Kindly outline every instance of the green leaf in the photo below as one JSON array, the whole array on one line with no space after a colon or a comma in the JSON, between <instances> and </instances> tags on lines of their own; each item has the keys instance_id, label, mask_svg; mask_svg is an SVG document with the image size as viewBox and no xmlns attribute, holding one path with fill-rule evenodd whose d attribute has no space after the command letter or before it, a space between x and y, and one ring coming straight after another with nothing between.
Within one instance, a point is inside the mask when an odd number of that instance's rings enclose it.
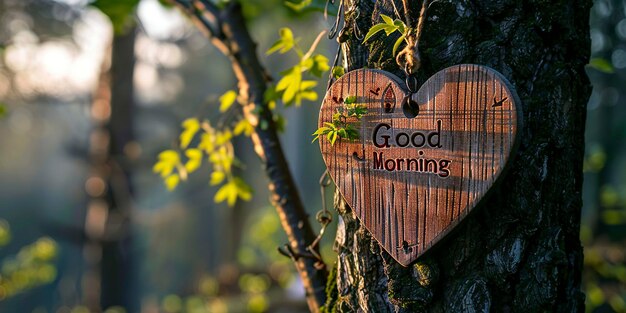
<instances>
[{"instance_id":1,"label":"green leaf","mask_svg":"<svg viewBox=\"0 0 626 313\"><path fill-rule=\"evenodd\" d=\"M198 148L202 149L205 153L210 154L212 153L215 148L215 137L213 134L204 132L206 133L202 134Z\"/></svg>"},{"instance_id":2,"label":"green leaf","mask_svg":"<svg viewBox=\"0 0 626 313\"><path fill-rule=\"evenodd\" d=\"M286 124L286 120L282 115L278 114L274 114L273 117L273 118L275 125L277 131L281 133L284 132Z\"/></svg>"},{"instance_id":3,"label":"green leaf","mask_svg":"<svg viewBox=\"0 0 626 313\"><path fill-rule=\"evenodd\" d=\"M294 102L296 93L300 90L300 84L302 80L302 74L298 65L285 73L285 75L278 83L276 89L279 91L283 91L282 98L283 102L286 106Z\"/></svg>"},{"instance_id":4,"label":"green leaf","mask_svg":"<svg viewBox=\"0 0 626 313\"><path fill-rule=\"evenodd\" d=\"M317 101L318 99L318 95L316 92L312 91L302 91L299 93L299 97L304 100L313 101Z\"/></svg>"},{"instance_id":5,"label":"green leaf","mask_svg":"<svg viewBox=\"0 0 626 313\"><path fill-rule=\"evenodd\" d=\"M333 135L330 137L331 146L333 146L336 141L338 137L338 131L333 131L335 132L329 133Z\"/></svg>"},{"instance_id":6,"label":"green leaf","mask_svg":"<svg viewBox=\"0 0 626 313\"><path fill-rule=\"evenodd\" d=\"M237 193L238 197L245 201L249 201L252 197L252 188L240 178L235 176L234 181L237 189Z\"/></svg>"},{"instance_id":7,"label":"green leaf","mask_svg":"<svg viewBox=\"0 0 626 313\"><path fill-rule=\"evenodd\" d=\"M615 72L613 65L607 60L603 58L595 58L591 59L588 65L590 67L604 73L610 74Z\"/></svg>"},{"instance_id":8,"label":"green leaf","mask_svg":"<svg viewBox=\"0 0 626 313\"><path fill-rule=\"evenodd\" d=\"M279 32L280 39L271 46L266 53L268 55L273 53L277 51L282 54L286 53L293 48L295 44L295 40L293 36L293 32L289 28L285 27L280 29Z\"/></svg>"},{"instance_id":9,"label":"green leaf","mask_svg":"<svg viewBox=\"0 0 626 313\"><path fill-rule=\"evenodd\" d=\"M288 7L297 12L301 12L302 11L306 8L311 5L312 1L313 0L304 0L298 3L296 3L287 1L286 0L284 4Z\"/></svg>"},{"instance_id":10,"label":"green leaf","mask_svg":"<svg viewBox=\"0 0 626 313\"><path fill-rule=\"evenodd\" d=\"M370 28L363 41L364 43L366 42L373 36L387 27L389 26L385 24L380 23L382 24L378 24L374 25Z\"/></svg>"},{"instance_id":11,"label":"green leaf","mask_svg":"<svg viewBox=\"0 0 626 313\"><path fill-rule=\"evenodd\" d=\"M0 219L0 247L2 247L8 244L11 240L11 234L10 227L9 223L5 220L4 219Z\"/></svg>"},{"instance_id":12,"label":"green leaf","mask_svg":"<svg viewBox=\"0 0 626 313\"><path fill-rule=\"evenodd\" d=\"M179 176L176 174L169 176L165 179L165 184L168 190L171 191L175 189L178 184L179 184L180 180Z\"/></svg>"},{"instance_id":13,"label":"green leaf","mask_svg":"<svg viewBox=\"0 0 626 313\"><path fill-rule=\"evenodd\" d=\"M313 134L314 135L319 135L323 134L328 131L330 131L330 128L326 127L321 127L317 129Z\"/></svg>"},{"instance_id":14,"label":"green leaf","mask_svg":"<svg viewBox=\"0 0 626 313\"><path fill-rule=\"evenodd\" d=\"M341 66L334 66L332 69L332 74L335 79L339 78L345 74L345 69Z\"/></svg>"},{"instance_id":15,"label":"green leaf","mask_svg":"<svg viewBox=\"0 0 626 313\"><path fill-rule=\"evenodd\" d=\"M356 96L347 96L344 100L344 104L348 105L350 104L354 104L356 102L357 98Z\"/></svg>"},{"instance_id":16,"label":"green leaf","mask_svg":"<svg viewBox=\"0 0 626 313\"><path fill-rule=\"evenodd\" d=\"M160 173L161 177L165 177L171 174L178 164L180 164L180 158L177 152L173 150L166 150L162 152L157 156L159 160L153 167L153 173Z\"/></svg>"},{"instance_id":17,"label":"green leaf","mask_svg":"<svg viewBox=\"0 0 626 313\"><path fill-rule=\"evenodd\" d=\"M222 186L215 195L214 200L217 204L218 203L226 201L229 207L233 207L236 202L237 198L247 201L251 200L252 194L252 190L240 177L235 177L230 181Z\"/></svg>"},{"instance_id":18,"label":"green leaf","mask_svg":"<svg viewBox=\"0 0 626 313\"><path fill-rule=\"evenodd\" d=\"M313 63L312 67L310 69L311 74L312 74L317 77L321 77L323 73L329 70L330 68L329 63L328 65L329 59L324 56L320 54L318 54L312 57Z\"/></svg>"},{"instance_id":19,"label":"green leaf","mask_svg":"<svg viewBox=\"0 0 626 313\"><path fill-rule=\"evenodd\" d=\"M324 124L332 130L335 130L336 128L337 127L333 124L328 122L324 122Z\"/></svg>"},{"instance_id":20,"label":"green leaf","mask_svg":"<svg viewBox=\"0 0 626 313\"><path fill-rule=\"evenodd\" d=\"M224 172L219 171L215 171L211 173L210 184L212 186L218 185L219 184L225 179L226 175Z\"/></svg>"},{"instance_id":21,"label":"green leaf","mask_svg":"<svg viewBox=\"0 0 626 313\"><path fill-rule=\"evenodd\" d=\"M196 170L201 166L202 158L203 155L201 150L199 149L188 149L185 153L189 160L185 163L185 168L189 174L190 173Z\"/></svg>"},{"instance_id":22,"label":"green leaf","mask_svg":"<svg viewBox=\"0 0 626 313\"><path fill-rule=\"evenodd\" d=\"M136 8L140 0L96 0L90 4L97 8L110 19L113 25L114 31L117 34L122 34L129 30L130 26L135 23L134 14Z\"/></svg>"},{"instance_id":23,"label":"green leaf","mask_svg":"<svg viewBox=\"0 0 626 313\"><path fill-rule=\"evenodd\" d=\"M216 193L214 197L214 202L216 203L220 203L226 201L227 201L229 206L233 206L235 202L237 197L237 188L235 184L231 182L229 182L220 187Z\"/></svg>"},{"instance_id":24,"label":"green leaf","mask_svg":"<svg viewBox=\"0 0 626 313\"><path fill-rule=\"evenodd\" d=\"M394 20L393 24L398 31L404 35L405 35L406 25L401 20L397 19L395 20Z\"/></svg>"},{"instance_id":25,"label":"green leaf","mask_svg":"<svg viewBox=\"0 0 626 313\"><path fill-rule=\"evenodd\" d=\"M220 109L219 107L220 112L224 112L230 108L235 101L237 97L237 93L232 90L230 90L225 93L219 98L220 104Z\"/></svg>"},{"instance_id":26,"label":"green leaf","mask_svg":"<svg viewBox=\"0 0 626 313\"><path fill-rule=\"evenodd\" d=\"M326 6L326 0L302 0L301 2L297 2L285 1L284 3L287 7L300 14L304 13L313 12L325 12ZM336 16L335 12L336 8L331 2L329 5L328 15L332 16Z\"/></svg>"},{"instance_id":27,"label":"green leaf","mask_svg":"<svg viewBox=\"0 0 626 313\"><path fill-rule=\"evenodd\" d=\"M394 25L394 20L390 17L384 14L380 14L381 18L383 19L384 23L390 25Z\"/></svg>"},{"instance_id":28,"label":"green leaf","mask_svg":"<svg viewBox=\"0 0 626 313\"><path fill-rule=\"evenodd\" d=\"M397 39L393 47L392 54L394 56L396 56L396 53L401 44L405 39L405 35L403 34Z\"/></svg>"},{"instance_id":29,"label":"green leaf","mask_svg":"<svg viewBox=\"0 0 626 313\"><path fill-rule=\"evenodd\" d=\"M216 145L223 145L228 142L232 139L232 135L231 131L227 129L221 132L218 132L216 135L216 139L215 141Z\"/></svg>"},{"instance_id":30,"label":"green leaf","mask_svg":"<svg viewBox=\"0 0 626 313\"><path fill-rule=\"evenodd\" d=\"M184 130L179 136L180 146L183 149L187 148L197 132L200 130L200 123L198 119L194 118L190 118L183 121L182 126Z\"/></svg>"},{"instance_id":31,"label":"green leaf","mask_svg":"<svg viewBox=\"0 0 626 313\"><path fill-rule=\"evenodd\" d=\"M253 133L254 129L252 125L247 119L243 118L238 122L233 131L234 135L239 135L243 133L247 136L249 136Z\"/></svg>"}]
</instances>

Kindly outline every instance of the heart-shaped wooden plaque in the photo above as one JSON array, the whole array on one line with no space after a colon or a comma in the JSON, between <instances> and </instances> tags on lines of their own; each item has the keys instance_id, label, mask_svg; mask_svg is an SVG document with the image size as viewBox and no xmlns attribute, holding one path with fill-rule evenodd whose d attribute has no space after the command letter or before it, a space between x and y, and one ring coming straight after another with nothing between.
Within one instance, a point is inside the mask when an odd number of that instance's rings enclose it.
<instances>
[{"instance_id":1,"label":"heart-shaped wooden plaque","mask_svg":"<svg viewBox=\"0 0 626 313\"><path fill-rule=\"evenodd\" d=\"M511 86L502 75L490 68L478 65L457 65L438 72L428 80L412 98L419 106L419 112L415 118L409 118L404 114L403 102L406 92L404 83L392 74L377 70L355 70L344 75L333 84L324 98L319 117L320 128L333 120L333 114L350 106L365 106L368 112L359 120L355 117L349 117L346 122L358 130L359 140L338 139L333 146L326 136L320 138L321 152L330 174L342 195L365 226L390 255L402 265L407 266L437 242L464 218L485 196L503 173L517 146L521 115L518 97Z\"/></svg>"}]
</instances>

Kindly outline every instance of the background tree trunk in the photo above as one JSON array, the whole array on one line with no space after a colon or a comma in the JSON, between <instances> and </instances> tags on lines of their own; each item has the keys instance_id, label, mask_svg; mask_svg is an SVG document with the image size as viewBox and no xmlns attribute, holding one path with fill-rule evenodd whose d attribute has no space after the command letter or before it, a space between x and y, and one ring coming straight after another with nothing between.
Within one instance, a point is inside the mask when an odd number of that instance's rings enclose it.
<instances>
[{"instance_id":1,"label":"background tree trunk","mask_svg":"<svg viewBox=\"0 0 626 313\"><path fill-rule=\"evenodd\" d=\"M92 173L86 184L90 197L85 222L85 231L87 238L84 248L86 271L83 281L83 294L85 305L94 311L99 311L115 306L120 306L128 312L137 312L139 308L135 286L135 273L132 244L131 216L133 188L132 179L132 160L137 157L138 147L134 140L134 90L133 83L135 59L134 47L137 28L133 26L122 34L114 34L109 54L105 56L92 108L92 118L94 128L90 137L90 158Z\"/></svg>"},{"instance_id":2,"label":"background tree trunk","mask_svg":"<svg viewBox=\"0 0 626 313\"><path fill-rule=\"evenodd\" d=\"M582 255L579 233L586 105L591 89L584 69L589 57L589 12L591 1L576 0L474 1L436 1L431 5L420 44L422 66L418 75L420 83L443 68L460 63L471 63L487 65L499 71L513 83L522 101L524 123L519 151L503 183L488 200L441 242L407 268L401 266L382 250L340 197L336 197L336 208L341 216L336 241L338 256L336 286L328 286L329 298L326 309L334 308L343 312L522 312L583 312L584 295L580 290ZM344 65L350 70L362 67L379 68L405 77L390 53L397 35L376 38L366 47L347 29L351 37L344 45ZM354 17L364 33L373 25L381 21L380 14L395 16L391 1L355 1L361 14L346 17L348 26ZM422 1L410 1L413 24L417 19ZM396 6L404 18L401 1L397 1Z\"/></svg>"}]
</instances>

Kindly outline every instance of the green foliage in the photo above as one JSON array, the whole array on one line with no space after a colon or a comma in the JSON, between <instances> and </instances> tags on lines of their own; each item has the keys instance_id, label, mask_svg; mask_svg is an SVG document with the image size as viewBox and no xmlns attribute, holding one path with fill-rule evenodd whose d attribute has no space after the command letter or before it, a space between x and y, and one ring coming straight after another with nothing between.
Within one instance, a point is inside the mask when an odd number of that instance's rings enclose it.
<instances>
[{"instance_id":1,"label":"green foliage","mask_svg":"<svg viewBox=\"0 0 626 313\"><path fill-rule=\"evenodd\" d=\"M134 18L134 12L140 0L95 0L91 5L97 8L111 20L115 34L123 34L135 23Z\"/></svg>"},{"instance_id":2,"label":"green foliage","mask_svg":"<svg viewBox=\"0 0 626 313\"><path fill-rule=\"evenodd\" d=\"M299 2L291 1L284 1L285 6L286 6L292 10L297 13L318 12L325 12L326 4L326 0L303 0ZM329 15L337 10L328 10Z\"/></svg>"},{"instance_id":3,"label":"green foliage","mask_svg":"<svg viewBox=\"0 0 626 313\"><path fill-rule=\"evenodd\" d=\"M237 94L234 90L230 90L225 93L219 98L220 103L220 107L219 109L222 113L228 110L235 102L237 98Z\"/></svg>"},{"instance_id":4,"label":"green foliage","mask_svg":"<svg viewBox=\"0 0 626 313\"><path fill-rule=\"evenodd\" d=\"M338 79L339 78L345 74L345 68L344 68L341 66L334 66L332 69L332 75L334 79Z\"/></svg>"},{"instance_id":5,"label":"green foliage","mask_svg":"<svg viewBox=\"0 0 626 313\"><path fill-rule=\"evenodd\" d=\"M320 54L313 54L315 45L306 53L299 47L298 43L301 39L293 37L293 32L288 28L281 28L279 31L279 39L268 49L267 54L269 55L277 52L283 54L292 51L296 53L299 59L296 65L281 72L282 76L275 87L269 88L265 96L266 103L274 103L279 97L286 106L295 105L300 106L303 100L316 101L318 98L318 94L314 89L317 85L317 81L306 79L306 73L318 78L322 77L322 74L331 69L328 63L329 59Z\"/></svg>"},{"instance_id":6,"label":"green foliage","mask_svg":"<svg viewBox=\"0 0 626 313\"><path fill-rule=\"evenodd\" d=\"M354 122L361 120L364 115L368 113L366 106L363 104L357 104L357 96L347 96L343 101L343 106L334 113L332 118L332 122L325 122L323 126L319 128L312 134L314 137L313 142L317 140L321 137L326 137L333 146L339 137L350 140L359 140L359 134Z\"/></svg>"},{"instance_id":7,"label":"green foliage","mask_svg":"<svg viewBox=\"0 0 626 313\"><path fill-rule=\"evenodd\" d=\"M396 41L393 46L392 54L395 56L402 42L406 42L407 37L414 29L407 27L405 23L398 19L393 19L387 15L381 14L381 18L383 19L383 23L379 23L372 26L364 38L363 42L366 42L375 35L383 30L388 37L395 32L400 32L400 37Z\"/></svg>"},{"instance_id":8,"label":"green foliage","mask_svg":"<svg viewBox=\"0 0 626 313\"><path fill-rule=\"evenodd\" d=\"M0 300L10 297L38 286L50 283L56 279L57 271L53 263L58 253L58 246L56 242L48 237L42 237L35 242L22 248L15 256L7 258L3 261L0 273ZM10 238L10 233L7 222L0 219L0 231L4 232L4 236L5 244Z\"/></svg>"},{"instance_id":9,"label":"green foliage","mask_svg":"<svg viewBox=\"0 0 626 313\"><path fill-rule=\"evenodd\" d=\"M0 219L0 247L6 246L10 241L11 239L11 234L10 227L7 221Z\"/></svg>"},{"instance_id":10,"label":"green foliage","mask_svg":"<svg viewBox=\"0 0 626 313\"><path fill-rule=\"evenodd\" d=\"M198 170L202 166L202 161L205 157L212 168L210 180L210 185L215 186L221 185L215 195L214 200L217 203L225 202L231 207L235 205L237 199L248 201L252 198L252 190L241 178L234 175L233 168L239 165L239 161L235 157L231 141L233 137L241 134L250 135L253 130L252 126L245 118L238 121L234 129L224 128L220 130L213 128L207 120L201 122L193 117L182 122L182 130L180 137L180 152L173 149L162 151L158 156L158 160L153 167L154 172L160 174L169 190L174 190L180 181L186 181L189 174ZM224 95L221 101L223 105L226 101ZM195 138L199 138L193 146ZM181 158L181 151L185 158Z\"/></svg>"},{"instance_id":11,"label":"green foliage","mask_svg":"<svg viewBox=\"0 0 626 313\"><path fill-rule=\"evenodd\" d=\"M6 105L5 105L2 103L0 103L0 118L2 118L6 116L7 112Z\"/></svg>"},{"instance_id":12,"label":"green foliage","mask_svg":"<svg viewBox=\"0 0 626 313\"><path fill-rule=\"evenodd\" d=\"M591 59L588 65L588 67L592 68L598 71L609 74L616 72L611 62L603 58L596 57Z\"/></svg>"}]
</instances>

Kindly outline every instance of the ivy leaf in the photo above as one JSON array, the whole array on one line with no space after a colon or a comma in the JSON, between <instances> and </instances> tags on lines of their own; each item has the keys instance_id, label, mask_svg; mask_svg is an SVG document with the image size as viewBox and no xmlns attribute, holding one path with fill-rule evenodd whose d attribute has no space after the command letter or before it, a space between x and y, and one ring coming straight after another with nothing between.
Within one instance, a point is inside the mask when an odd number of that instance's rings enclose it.
<instances>
[{"instance_id":1,"label":"ivy leaf","mask_svg":"<svg viewBox=\"0 0 626 313\"><path fill-rule=\"evenodd\" d=\"M200 123L198 119L194 118L190 118L183 121L182 126L184 130L179 136L180 146L182 149L186 149L194 137L196 133L200 130Z\"/></svg>"},{"instance_id":2,"label":"ivy leaf","mask_svg":"<svg viewBox=\"0 0 626 313\"><path fill-rule=\"evenodd\" d=\"M169 191L173 191L176 187L179 184L180 180L179 176L176 174L168 176L165 180L165 184L167 188Z\"/></svg>"},{"instance_id":3,"label":"ivy leaf","mask_svg":"<svg viewBox=\"0 0 626 313\"><path fill-rule=\"evenodd\" d=\"M235 101L237 97L237 93L232 90L230 90L225 93L219 98L220 104L220 109L219 107L220 112L224 112L230 108Z\"/></svg>"},{"instance_id":4,"label":"ivy leaf","mask_svg":"<svg viewBox=\"0 0 626 313\"><path fill-rule=\"evenodd\" d=\"M202 157L203 155L201 150L199 149L188 149L185 153L185 155L190 159L186 162L185 166L185 170L186 169L188 173L190 173L198 169L201 165Z\"/></svg>"}]
</instances>

